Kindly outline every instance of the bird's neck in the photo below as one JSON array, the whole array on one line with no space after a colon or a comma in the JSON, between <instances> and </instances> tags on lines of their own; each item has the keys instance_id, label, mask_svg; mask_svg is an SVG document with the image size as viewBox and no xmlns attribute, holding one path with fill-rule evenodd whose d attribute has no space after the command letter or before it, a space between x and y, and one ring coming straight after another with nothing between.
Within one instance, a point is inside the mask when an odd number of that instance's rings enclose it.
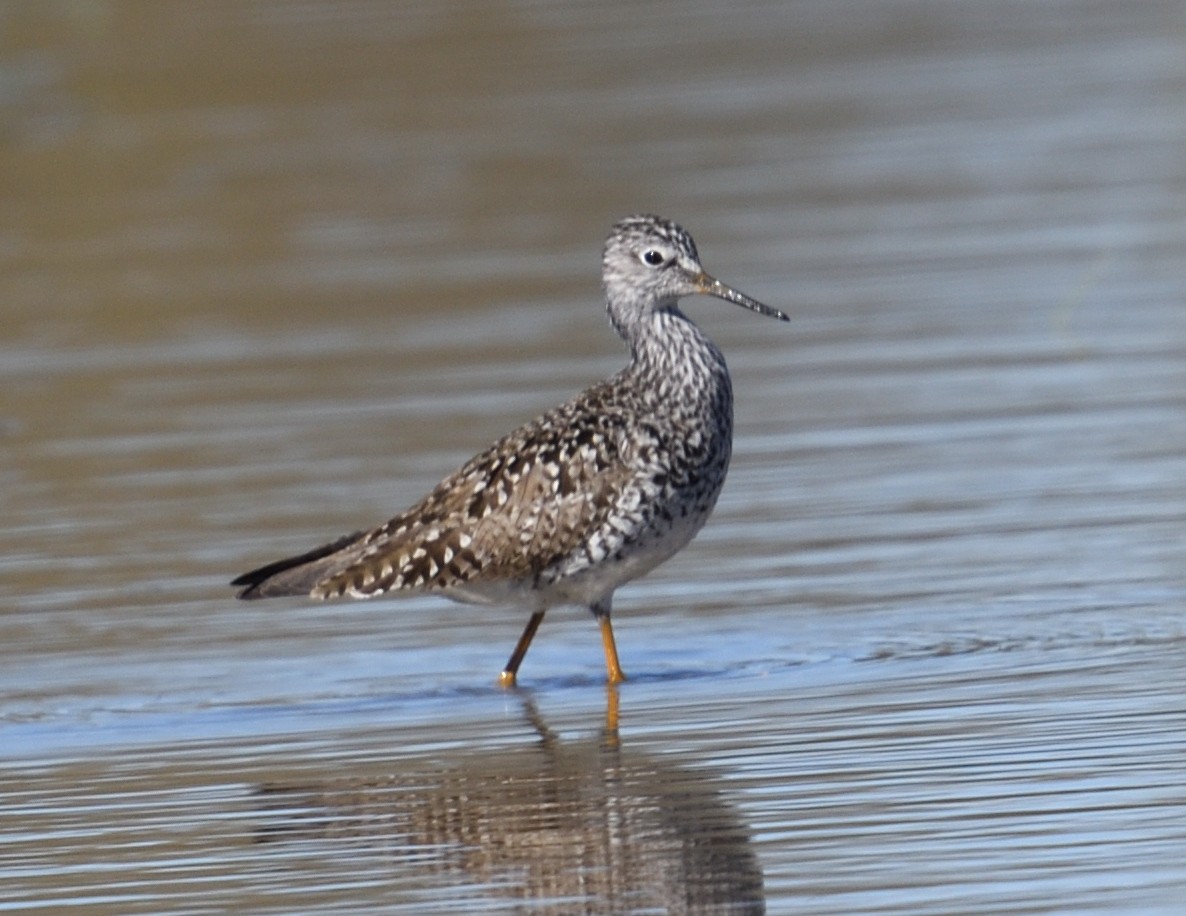
<instances>
[{"instance_id":1,"label":"bird's neck","mask_svg":"<svg viewBox=\"0 0 1186 916\"><path fill-rule=\"evenodd\" d=\"M637 378L642 389L651 391L661 399L678 398L686 408L696 409L697 405L710 411L731 410L732 396L728 372L723 355L714 343L673 303L638 316L625 331L615 322L615 327L631 349L631 361L625 371Z\"/></svg>"}]
</instances>

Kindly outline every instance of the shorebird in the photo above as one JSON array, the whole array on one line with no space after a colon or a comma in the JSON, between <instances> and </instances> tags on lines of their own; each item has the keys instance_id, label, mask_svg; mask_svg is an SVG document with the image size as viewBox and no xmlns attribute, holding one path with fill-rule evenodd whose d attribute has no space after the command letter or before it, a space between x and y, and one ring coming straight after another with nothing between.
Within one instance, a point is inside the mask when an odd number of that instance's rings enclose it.
<instances>
[{"instance_id":1,"label":"shorebird","mask_svg":"<svg viewBox=\"0 0 1186 916\"><path fill-rule=\"evenodd\" d=\"M609 684L623 681L611 621L612 596L618 587L649 572L687 545L708 519L720 493L731 456L733 409L730 377L721 350L677 307L680 297L705 294L786 322L788 316L714 279L703 270L693 238L674 222L652 215L634 215L617 222L606 240L601 263L609 322L631 351L624 369L501 438L448 477L419 502L379 527L350 534L306 553L265 565L233 580L242 599L292 596L369 598L391 592L435 592L458 601L528 607L532 614L497 682L506 688L516 685L518 669L548 609L562 604L588 607L600 626Z\"/></svg>"}]
</instances>

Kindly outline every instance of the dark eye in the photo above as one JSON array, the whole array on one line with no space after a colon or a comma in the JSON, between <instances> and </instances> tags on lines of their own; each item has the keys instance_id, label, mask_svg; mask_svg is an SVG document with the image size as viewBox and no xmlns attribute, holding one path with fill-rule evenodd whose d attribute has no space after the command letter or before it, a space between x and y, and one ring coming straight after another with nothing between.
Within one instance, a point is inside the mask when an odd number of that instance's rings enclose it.
<instances>
[{"instance_id":1,"label":"dark eye","mask_svg":"<svg viewBox=\"0 0 1186 916\"><path fill-rule=\"evenodd\" d=\"M665 263L666 259L661 252L652 249L644 252L641 257L644 263L653 267L657 267Z\"/></svg>"}]
</instances>

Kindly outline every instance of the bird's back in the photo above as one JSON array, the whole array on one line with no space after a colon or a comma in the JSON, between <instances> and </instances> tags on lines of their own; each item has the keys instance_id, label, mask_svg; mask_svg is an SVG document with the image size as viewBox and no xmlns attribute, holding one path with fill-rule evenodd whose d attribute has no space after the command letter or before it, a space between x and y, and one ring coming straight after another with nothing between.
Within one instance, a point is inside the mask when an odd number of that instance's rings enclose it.
<instances>
[{"instance_id":1,"label":"bird's back","mask_svg":"<svg viewBox=\"0 0 1186 916\"><path fill-rule=\"evenodd\" d=\"M259 571L268 574L246 585L243 598L308 593L320 598L367 597L391 591L439 591L457 599L504 603L528 601L533 604L589 603L650 569L685 545L704 523L715 502L728 464L732 401L724 371L710 382L725 389L689 398L686 390L671 404L672 391L634 364L502 438L440 483L423 500L380 527L345 538L310 553Z\"/></svg>"}]
</instances>

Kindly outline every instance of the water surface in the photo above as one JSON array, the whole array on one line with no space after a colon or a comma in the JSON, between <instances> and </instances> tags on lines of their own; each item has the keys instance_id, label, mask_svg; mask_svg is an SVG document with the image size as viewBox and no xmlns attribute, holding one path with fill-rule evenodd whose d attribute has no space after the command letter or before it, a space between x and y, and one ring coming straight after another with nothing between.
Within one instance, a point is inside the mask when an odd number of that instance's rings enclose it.
<instances>
[{"instance_id":1,"label":"water surface","mask_svg":"<svg viewBox=\"0 0 1186 916\"><path fill-rule=\"evenodd\" d=\"M1186 633L1186 158L1186 18L1176 3L833 1L785 4L474 4L84 3L7 8L0 82L0 316L0 908L87 912L759 912L864 913L1175 912L1186 886ZM492 686L525 616L422 599L339 604L234 601L225 582L245 569L390 516L495 437L623 363L600 306L597 252L608 225L634 210L656 210L688 226L711 273L794 316L784 327L708 299L685 305L729 357L738 405L733 469L712 522L685 553L617 595L615 620L627 684L607 694L597 630L583 612L550 613L510 695Z\"/></svg>"}]
</instances>

